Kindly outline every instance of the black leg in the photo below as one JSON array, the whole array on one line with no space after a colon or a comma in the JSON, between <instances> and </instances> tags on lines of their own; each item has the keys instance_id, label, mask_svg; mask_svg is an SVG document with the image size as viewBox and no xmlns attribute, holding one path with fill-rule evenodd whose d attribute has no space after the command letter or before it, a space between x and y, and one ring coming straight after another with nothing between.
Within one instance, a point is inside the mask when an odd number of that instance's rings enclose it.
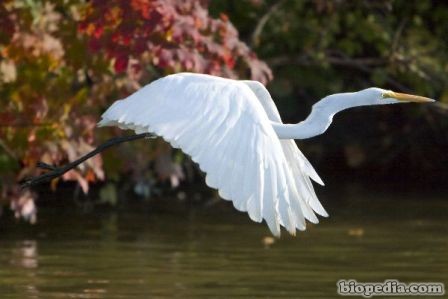
<instances>
[{"instance_id":1,"label":"black leg","mask_svg":"<svg viewBox=\"0 0 448 299\"><path fill-rule=\"evenodd\" d=\"M117 137L110 139L104 143L100 145L95 149L87 154L74 161L63 166L57 167L42 162L38 162L36 166L40 168L50 170L47 173L34 177L27 179L21 184L21 188L28 188L42 183L47 182L62 175L68 171L74 168L88 159L105 150L108 148L118 144L126 142L144 138L153 137L152 133L144 133L140 134L134 135L129 136Z\"/></svg>"}]
</instances>

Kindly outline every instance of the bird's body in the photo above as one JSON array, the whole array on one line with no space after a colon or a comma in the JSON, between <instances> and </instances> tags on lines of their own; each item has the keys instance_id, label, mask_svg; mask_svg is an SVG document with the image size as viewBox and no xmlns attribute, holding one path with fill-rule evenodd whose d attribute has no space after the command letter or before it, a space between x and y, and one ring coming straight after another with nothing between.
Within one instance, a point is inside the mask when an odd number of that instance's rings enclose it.
<instances>
[{"instance_id":1,"label":"bird's body","mask_svg":"<svg viewBox=\"0 0 448 299\"><path fill-rule=\"evenodd\" d=\"M280 235L280 226L285 227L291 234L295 234L296 229L305 230L305 219L314 223L318 222L315 212L323 217L328 215L317 198L310 179L323 184L311 165L299 150L293 139L306 138L323 133L330 124L334 113L353 106L378 104L373 102L385 91L380 89L368 89L363 91L370 100L364 103L356 102L356 93L344 94L345 101L335 95L327 97L313 107L313 111L305 121L294 125L283 124L278 111L269 93L261 83L254 81L241 81L200 74L180 73L161 78L149 84L125 99L115 102L102 116L99 126L108 126L115 125L123 129L131 129L138 133L150 132L160 136L176 148L180 148L196 162L205 173L207 185L218 190L221 197L232 201L236 209L247 212L252 220L260 222L264 219L275 236ZM395 100L383 97L381 104L386 104Z\"/></svg>"}]
</instances>

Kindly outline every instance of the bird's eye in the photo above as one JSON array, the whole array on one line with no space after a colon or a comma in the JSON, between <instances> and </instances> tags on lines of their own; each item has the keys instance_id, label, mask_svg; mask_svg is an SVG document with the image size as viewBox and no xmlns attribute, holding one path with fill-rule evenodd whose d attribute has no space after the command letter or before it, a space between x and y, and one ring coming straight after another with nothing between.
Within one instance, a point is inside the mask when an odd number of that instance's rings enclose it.
<instances>
[{"instance_id":1,"label":"bird's eye","mask_svg":"<svg viewBox=\"0 0 448 299\"><path fill-rule=\"evenodd\" d=\"M387 92L383 92L381 96L382 99L390 98L393 97L394 92L390 91L385 91Z\"/></svg>"}]
</instances>

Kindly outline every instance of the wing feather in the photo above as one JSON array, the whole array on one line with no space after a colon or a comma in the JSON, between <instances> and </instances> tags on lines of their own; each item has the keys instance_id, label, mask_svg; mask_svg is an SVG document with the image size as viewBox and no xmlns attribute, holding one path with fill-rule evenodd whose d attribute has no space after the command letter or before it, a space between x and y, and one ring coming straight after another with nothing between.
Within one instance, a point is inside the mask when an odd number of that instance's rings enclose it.
<instances>
[{"instance_id":1,"label":"wing feather","mask_svg":"<svg viewBox=\"0 0 448 299\"><path fill-rule=\"evenodd\" d=\"M292 190L293 194L297 193L292 201L297 200L306 219L314 223L318 223L318 220L314 213L315 212L322 216L327 217L328 214L319 201L316 195L313 187L310 178L319 184L325 185L310 163L299 149L294 140L280 140L281 146L288 165L289 171L292 175L296 191ZM282 122L280 115L275 104L266 88L259 82L255 81L241 81L249 86L256 96L266 113L269 119L274 122ZM295 218L298 219L297 213L299 209L296 204L294 204L296 212L293 212L296 214ZM302 223L296 228L301 229Z\"/></svg>"},{"instance_id":2,"label":"wing feather","mask_svg":"<svg viewBox=\"0 0 448 299\"><path fill-rule=\"evenodd\" d=\"M311 208L319 208L314 203L315 197L299 195L300 192L312 192L306 181L297 188L297 170L289 168L284 146L275 134L267 113L251 88L242 82L205 75L182 73L168 76L151 83L125 99L115 102L103 115L99 125L116 125L121 128L134 130L138 132L150 132L159 135L175 147L179 147L195 161L206 174L206 184L217 189L222 198L232 200L236 209L247 212L252 220L259 222L264 219L274 235L280 236L280 226L284 226L292 234L297 229L305 229L305 217L311 220L315 220L310 214L314 215ZM306 165L302 158L301 163Z\"/></svg>"}]
</instances>

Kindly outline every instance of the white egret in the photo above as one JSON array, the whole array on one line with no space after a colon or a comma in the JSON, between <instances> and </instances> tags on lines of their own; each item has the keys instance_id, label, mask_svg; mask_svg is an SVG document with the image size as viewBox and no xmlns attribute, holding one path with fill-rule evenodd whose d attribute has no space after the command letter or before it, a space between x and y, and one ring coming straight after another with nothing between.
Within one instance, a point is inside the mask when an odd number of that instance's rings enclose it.
<instances>
[{"instance_id":1,"label":"white egret","mask_svg":"<svg viewBox=\"0 0 448 299\"><path fill-rule=\"evenodd\" d=\"M368 88L358 92L334 94L326 97L314 105L310 115L303 121L297 124L283 124L278 111L268 91L260 82L232 80L203 74L179 73L154 81L123 100L116 101L102 116L99 126L115 126L133 130L138 134L110 139L86 155L61 167L57 167L41 162L37 163L37 167L48 170L45 174L25 180L22 184L23 189L56 178L107 148L117 144L155 135L161 136L175 148L179 148L190 156L206 174L206 185L217 189L222 199L231 200L236 209L247 212L252 220L260 222L264 219L275 236L280 236L280 226L285 227L293 236L297 230L305 230L305 220L318 223L315 213L325 217L329 216L317 198L311 180L323 185L322 181L313 168L298 148L293 139L303 139L322 134L330 125L335 114L350 107L413 102L426 103L435 101L428 98L394 92L377 88Z\"/></svg>"},{"instance_id":2,"label":"white egret","mask_svg":"<svg viewBox=\"0 0 448 299\"><path fill-rule=\"evenodd\" d=\"M315 213L325 217L329 216L317 198L310 179L322 185L324 184L311 165L298 148L294 140L308 138L321 134L327 130L337 112L351 107L412 102L424 103L434 101L428 98L394 92L377 88L369 88L358 92L335 94L326 97L314 105L311 114L303 121L297 124L283 124L275 104L266 88L258 81L241 81L222 78L209 75L188 73L178 73L157 80L142 88L125 99L117 101L103 114L98 126L117 126L121 128L134 130L137 134L152 133L160 136L175 148L179 148L191 157L206 175L206 184L218 190L219 194L223 199L232 201L236 209L247 212L253 221L260 222L264 219L275 237L280 235L280 226L285 227L293 236L297 230L305 230L305 220L318 223Z\"/></svg>"}]
</instances>

